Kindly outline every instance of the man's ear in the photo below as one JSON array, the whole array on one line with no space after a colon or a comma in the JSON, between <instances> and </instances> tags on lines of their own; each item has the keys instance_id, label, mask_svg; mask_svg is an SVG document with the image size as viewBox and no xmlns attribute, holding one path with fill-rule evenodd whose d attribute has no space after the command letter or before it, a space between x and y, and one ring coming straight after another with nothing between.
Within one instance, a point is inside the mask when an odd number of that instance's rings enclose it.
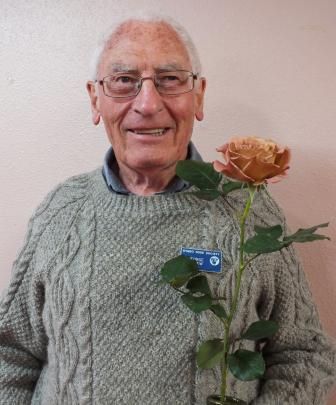
<instances>
[{"instance_id":1,"label":"man's ear","mask_svg":"<svg viewBox=\"0 0 336 405\"><path fill-rule=\"evenodd\" d=\"M198 121L202 121L204 117L203 109L204 101L204 95L206 87L206 79L202 76L199 80L198 87L196 90L196 105L195 116Z\"/></svg>"},{"instance_id":2,"label":"man's ear","mask_svg":"<svg viewBox=\"0 0 336 405\"><path fill-rule=\"evenodd\" d=\"M94 82L90 81L88 81L86 85L87 90L90 98L91 104L92 117L92 121L94 125L98 125L100 121L99 100L98 95L96 92L96 87Z\"/></svg>"}]
</instances>

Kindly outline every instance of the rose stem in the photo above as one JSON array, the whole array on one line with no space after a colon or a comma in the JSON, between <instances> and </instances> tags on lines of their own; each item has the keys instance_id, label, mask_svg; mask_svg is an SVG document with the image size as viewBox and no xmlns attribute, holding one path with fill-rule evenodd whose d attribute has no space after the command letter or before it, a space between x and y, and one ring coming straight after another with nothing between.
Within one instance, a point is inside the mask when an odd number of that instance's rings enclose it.
<instances>
[{"instance_id":1,"label":"rose stem","mask_svg":"<svg viewBox=\"0 0 336 405\"><path fill-rule=\"evenodd\" d=\"M237 308L237 304L239 295L242 276L245 268L248 263L244 263L244 254L245 232L245 228L246 220L248 216L253 200L257 188L250 184L248 187L249 192L249 196L247 200L243 214L240 218L240 234L239 257L239 267L237 273L237 277L234 292L233 300L231 305L229 314L225 325L224 326L224 338L223 359L221 363L222 373L221 399L223 405L226 397L228 365L227 361L228 353L230 348L229 335L231 324Z\"/></svg>"}]
</instances>

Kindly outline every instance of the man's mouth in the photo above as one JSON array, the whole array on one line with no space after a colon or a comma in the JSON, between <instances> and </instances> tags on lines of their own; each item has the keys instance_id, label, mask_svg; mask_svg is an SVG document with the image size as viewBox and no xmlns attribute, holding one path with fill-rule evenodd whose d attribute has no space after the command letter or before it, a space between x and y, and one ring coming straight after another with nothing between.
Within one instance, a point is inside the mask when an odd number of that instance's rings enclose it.
<instances>
[{"instance_id":1,"label":"man's mouth","mask_svg":"<svg viewBox=\"0 0 336 405\"><path fill-rule=\"evenodd\" d=\"M128 130L136 134L141 135L160 136L162 136L170 129L167 127L163 128L159 128L143 129L130 129Z\"/></svg>"}]
</instances>

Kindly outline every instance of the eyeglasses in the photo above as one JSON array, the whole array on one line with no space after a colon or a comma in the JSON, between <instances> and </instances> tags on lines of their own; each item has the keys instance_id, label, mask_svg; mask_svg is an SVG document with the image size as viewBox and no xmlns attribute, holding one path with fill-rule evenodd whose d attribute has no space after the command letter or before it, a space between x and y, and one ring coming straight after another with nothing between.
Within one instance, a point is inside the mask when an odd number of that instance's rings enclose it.
<instances>
[{"instance_id":1,"label":"eyeglasses","mask_svg":"<svg viewBox=\"0 0 336 405\"><path fill-rule=\"evenodd\" d=\"M151 77L142 77L138 75L130 73L117 73L113 75L106 76L101 80L95 80L103 87L103 91L106 96L116 98L121 98L134 97L140 92L143 81L148 79L153 81L158 92L163 95L178 95L192 91L194 87L194 82L197 78L197 75L191 72L183 70L178 70L174 71L166 71L155 74Z\"/></svg>"}]
</instances>

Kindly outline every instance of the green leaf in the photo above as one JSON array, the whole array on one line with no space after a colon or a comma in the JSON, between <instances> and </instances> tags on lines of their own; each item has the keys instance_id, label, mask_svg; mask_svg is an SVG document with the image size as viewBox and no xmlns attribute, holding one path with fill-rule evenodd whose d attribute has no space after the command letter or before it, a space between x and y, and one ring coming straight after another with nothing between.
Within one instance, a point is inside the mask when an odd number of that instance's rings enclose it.
<instances>
[{"instance_id":1,"label":"green leaf","mask_svg":"<svg viewBox=\"0 0 336 405\"><path fill-rule=\"evenodd\" d=\"M283 231L282 226L280 225L274 225L276 226L269 227L265 227L255 226L254 229L256 233L261 235L266 236L272 239L277 239L282 235Z\"/></svg>"},{"instance_id":2,"label":"green leaf","mask_svg":"<svg viewBox=\"0 0 336 405\"><path fill-rule=\"evenodd\" d=\"M224 183L222 187L222 190L225 195L229 194L230 192L234 190L239 189L246 187L247 187L247 184L242 182L231 181L227 181L229 182Z\"/></svg>"},{"instance_id":3,"label":"green leaf","mask_svg":"<svg viewBox=\"0 0 336 405\"><path fill-rule=\"evenodd\" d=\"M222 319L227 319L227 315L225 310L222 306L218 304L213 304L209 309L218 317Z\"/></svg>"},{"instance_id":4,"label":"green leaf","mask_svg":"<svg viewBox=\"0 0 336 405\"><path fill-rule=\"evenodd\" d=\"M270 337L271 336L278 331L279 327L277 323L273 321L263 320L252 323L247 330L241 337L242 339L253 340L255 341L258 340Z\"/></svg>"},{"instance_id":5,"label":"green leaf","mask_svg":"<svg viewBox=\"0 0 336 405\"><path fill-rule=\"evenodd\" d=\"M202 343L199 347L196 355L197 365L202 369L208 369L213 367L220 361L223 356L223 352L224 346L223 341L219 339L213 339Z\"/></svg>"},{"instance_id":6,"label":"green leaf","mask_svg":"<svg viewBox=\"0 0 336 405\"><path fill-rule=\"evenodd\" d=\"M196 297L188 293L189 294L184 294L181 298L184 304L195 313L199 313L210 308L212 304L212 298L208 295L207 295Z\"/></svg>"},{"instance_id":7,"label":"green leaf","mask_svg":"<svg viewBox=\"0 0 336 405\"><path fill-rule=\"evenodd\" d=\"M203 275L199 275L190 279L186 286L186 288L192 293L200 293L204 294L211 295L211 290L210 290L207 278Z\"/></svg>"},{"instance_id":8,"label":"green leaf","mask_svg":"<svg viewBox=\"0 0 336 405\"><path fill-rule=\"evenodd\" d=\"M270 227L263 227L255 226L254 231L255 229L256 235L247 240L244 245L244 251L247 253L253 253L257 254L264 253L268 253L280 250L285 246L282 241L277 240L282 234L283 231L281 225L277 225Z\"/></svg>"},{"instance_id":9,"label":"green leaf","mask_svg":"<svg viewBox=\"0 0 336 405\"><path fill-rule=\"evenodd\" d=\"M303 228L298 229L298 231L291 235L284 237L283 240L287 247L290 243L295 242L302 243L317 240L321 240L326 239L330 240L330 238L326 236L318 234L313 233L319 228L327 227L330 223L324 223L309 228L301 229Z\"/></svg>"},{"instance_id":10,"label":"green leaf","mask_svg":"<svg viewBox=\"0 0 336 405\"><path fill-rule=\"evenodd\" d=\"M190 192L190 194L194 195L199 198L202 199L209 201L211 201L219 197L222 194L216 189L204 189L198 191Z\"/></svg>"},{"instance_id":11,"label":"green leaf","mask_svg":"<svg viewBox=\"0 0 336 405\"><path fill-rule=\"evenodd\" d=\"M178 162L176 168L176 174L181 178L189 182L197 187L202 190L212 190L217 189L221 179L221 175L215 171L212 164L204 162L191 160L184 160Z\"/></svg>"},{"instance_id":12,"label":"green leaf","mask_svg":"<svg viewBox=\"0 0 336 405\"><path fill-rule=\"evenodd\" d=\"M326 239L330 240L330 238L323 235L315 234L315 231L319 228L328 226L328 222L308 228L304 229L301 228L293 234L285 237L280 241L279 238L283 232L280 225L266 228L256 226L255 228L256 235L246 241L244 245L244 251L247 253L254 253L258 254L263 253L268 253L276 251L288 246L294 242L300 243Z\"/></svg>"},{"instance_id":13,"label":"green leaf","mask_svg":"<svg viewBox=\"0 0 336 405\"><path fill-rule=\"evenodd\" d=\"M240 380L244 381L248 381L261 378L265 371L265 363L263 358L260 353L250 351L242 349L240 349L232 354L228 354L228 362L229 368L233 375Z\"/></svg>"},{"instance_id":14,"label":"green leaf","mask_svg":"<svg viewBox=\"0 0 336 405\"><path fill-rule=\"evenodd\" d=\"M160 272L163 280L168 283L175 287L180 287L184 285L187 281L198 273L198 267L196 261L186 256L180 255L166 262Z\"/></svg>"}]
</instances>

